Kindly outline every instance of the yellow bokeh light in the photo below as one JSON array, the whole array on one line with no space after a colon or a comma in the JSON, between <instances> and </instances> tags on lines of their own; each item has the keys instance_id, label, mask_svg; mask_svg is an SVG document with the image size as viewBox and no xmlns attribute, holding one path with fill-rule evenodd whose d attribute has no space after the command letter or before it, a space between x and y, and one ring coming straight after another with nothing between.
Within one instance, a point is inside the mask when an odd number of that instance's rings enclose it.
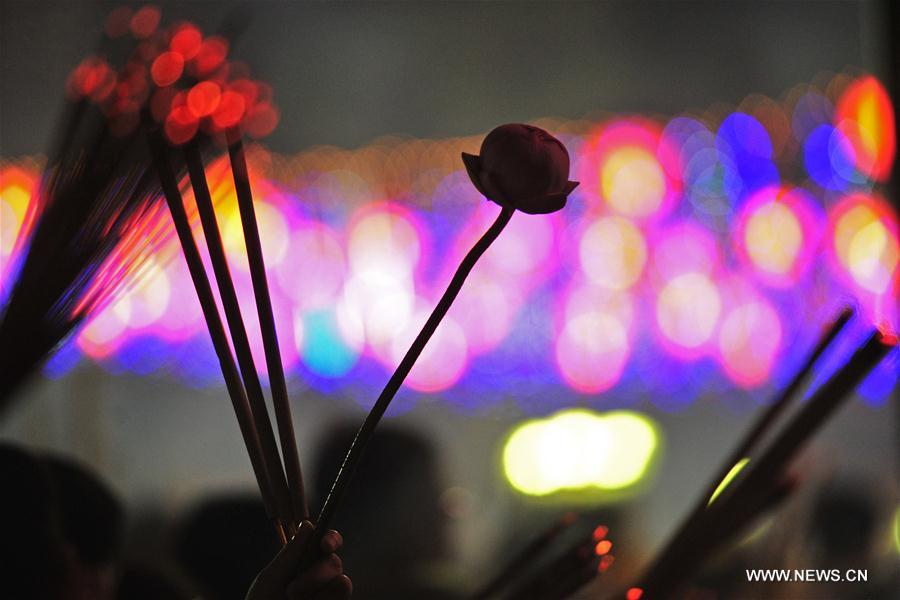
<instances>
[{"instance_id":1,"label":"yellow bokeh light","mask_svg":"<svg viewBox=\"0 0 900 600\"><path fill-rule=\"evenodd\" d=\"M562 491L592 489L610 491L629 488L644 478L657 453L659 437L656 425L646 416L630 411L616 411L603 414L581 409L569 409L547 418L529 421L518 426L508 438L503 451L503 464L507 479L514 488L527 495L543 496Z\"/></svg>"},{"instance_id":2,"label":"yellow bokeh light","mask_svg":"<svg viewBox=\"0 0 900 600\"><path fill-rule=\"evenodd\" d=\"M19 222L20 223L24 220L31 198L29 191L21 186L16 184L12 184L2 188L0 192L0 201L9 205Z\"/></svg>"},{"instance_id":3,"label":"yellow bokeh light","mask_svg":"<svg viewBox=\"0 0 900 600\"><path fill-rule=\"evenodd\" d=\"M666 338L678 345L687 348L697 348L709 340L714 330L721 311L721 301L719 293L715 285L705 274L692 272L674 278L665 284L657 299L656 313L658 325Z\"/></svg>"},{"instance_id":4,"label":"yellow bokeh light","mask_svg":"<svg viewBox=\"0 0 900 600\"><path fill-rule=\"evenodd\" d=\"M744 242L748 255L757 268L767 272L779 275L788 274L794 266L803 242L803 233L801 225L793 211L783 203L774 201L759 206L748 219L744 232Z\"/></svg>"},{"instance_id":5,"label":"yellow bokeh light","mask_svg":"<svg viewBox=\"0 0 900 600\"><path fill-rule=\"evenodd\" d=\"M263 255L267 268L280 264L286 257L288 252L290 232L288 225L280 209L267 202L255 201L254 206ZM235 196L232 192L224 198L216 211L226 253L230 263L234 260L244 271L249 271L239 207Z\"/></svg>"},{"instance_id":6,"label":"yellow bokeh light","mask_svg":"<svg viewBox=\"0 0 900 600\"><path fill-rule=\"evenodd\" d=\"M881 130L883 126L880 117L876 99L871 93L864 96L859 105L857 116L857 122L862 143L870 155L876 155L879 149L881 140L883 134Z\"/></svg>"},{"instance_id":7,"label":"yellow bokeh light","mask_svg":"<svg viewBox=\"0 0 900 600\"><path fill-rule=\"evenodd\" d=\"M876 212L866 205L859 205L850 209L837 220L834 232L834 244L838 258L859 286L871 292L882 293L886 291L894 275L898 262L898 243L896 237L889 231Z\"/></svg>"},{"instance_id":8,"label":"yellow bokeh light","mask_svg":"<svg viewBox=\"0 0 900 600\"><path fill-rule=\"evenodd\" d=\"M652 215L661 208L666 192L666 182L663 168L653 154L644 148L632 146L626 146L611 153L601 167L600 180L602 194L612 209L624 215L638 218Z\"/></svg>"},{"instance_id":9,"label":"yellow bokeh light","mask_svg":"<svg viewBox=\"0 0 900 600\"><path fill-rule=\"evenodd\" d=\"M598 220L588 227L581 239L579 247L579 256L582 268L590 280L602 287L614 290L625 290L632 286L641 276L647 257L646 243L640 230L628 220L620 217L605 217Z\"/></svg>"},{"instance_id":10,"label":"yellow bokeh light","mask_svg":"<svg viewBox=\"0 0 900 600\"><path fill-rule=\"evenodd\" d=\"M5 257L11 254L18 238L23 224L26 219L31 198L29 191L20 185L11 183L0 188L0 256Z\"/></svg>"}]
</instances>

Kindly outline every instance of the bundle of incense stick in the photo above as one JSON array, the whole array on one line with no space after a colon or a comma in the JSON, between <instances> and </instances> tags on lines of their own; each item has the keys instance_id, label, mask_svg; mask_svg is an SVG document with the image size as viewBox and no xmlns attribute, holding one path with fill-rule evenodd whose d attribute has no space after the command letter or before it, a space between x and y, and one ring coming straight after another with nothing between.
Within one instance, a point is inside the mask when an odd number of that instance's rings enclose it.
<instances>
[{"instance_id":1,"label":"bundle of incense stick","mask_svg":"<svg viewBox=\"0 0 900 600\"><path fill-rule=\"evenodd\" d=\"M111 13L99 52L81 62L69 77L69 103L37 202L39 214L0 325L0 402L6 403L14 391L57 345L138 277L142 263L152 254L160 261L159 250L175 226L195 284L263 499L283 541L306 515L305 498L250 187L240 130L245 129L258 136L268 134L277 119L269 87L250 78L245 66L227 61L228 41L221 36L205 37L195 25L183 21L167 29L159 28L160 12L151 5L136 10L122 6ZM203 151L228 130L228 152L243 225L279 432L287 470L285 474L223 250L203 166ZM240 368L238 372L192 233L191 213L200 216ZM181 198L184 171L188 171L197 211L186 211ZM113 54L125 55L124 67L114 68L109 57Z\"/></svg>"},{"instance_id":2,"label":"bundle of incense stick","mask_svg":"<svg viewBox=\"0 0 900 600\"><path fill-rule=\"evenodd\" d=\"M244 66L227 61L228 40L218 35L204 39L194 25L184 22L158 33L156 42L144 59L152 78L147 81L152 101L141 112L140 133L152 157L152 162L198 297L264 504L283 543L308 516L303 481L259 234L242 137L244 130L263 136L274 127L274 111L267 85L251 80ZM204 151L219 140L227 144L230 170L239 208L280 443L276 439L223 244L204 163ZM190 215L198 214L225 316L226 331L200 251L195 240ZM191 188L194 208L187 208L181 190ZM180 175L187 170L187 182Z\"/></svg>"},{"instance_id":3,"label":"bundle of incense stick","mask_svg":"<svg viewBox=\"0 0 900 600\"><path fill-rule=\"evenodd\" d=\"M804 365L785 389L761 416L727 459L676 533L657 555L638 584L628 592L627 598L665 598L675 596L714 551L726 544L763 513L776 506L791 494L797 482L788 472L791 462L821 427L836 411L870 370L876 366L897 343L896 337L874 330L846 363L815 391L809 400L762 451L756 450L759 443L771 430L813 368L817 360L837 336L852 316L852 312L846 309L824 334ZM748 465L738 472L737 464Z\"/></svg>"},{"instance_id":4,"label":"bundle of incense stick","mask_svg":"<svg viewBox=\"0 0 900 600\"><path fill-rule=\"evenodd\" d=\"M193 140L182 148L215 275L237 361L236 365L201 256L194 239L172 164L174 151L162 138L158 131L149 131L149 142L163 190L222 370L266 509L283 542L295 531L300 521L307 517L302 477L283 371L265 273L241 140L235 132L229 147L251 272L269 373L271 379L275 412L288 474L287 480L265 402L262 387L251 352L247 334L222 242L198 146Z\"/></svg>"},{"instance_id":5,"label":"bundle of incense stick","mask_svg":"<svg viewBox=\"0 0 900 600\"><path fill-rule=\"evenodd\" d=\"M150 168L150 160L144 144L133 128L129 130L111 104L93 103L84 95L74 99L65 110L39 188L28 209L35 214L31 227L19 232L24 255L13 258L11 291L3 309L0 329L0 412L10 405L18 389L73 332L116 297L127 286L138 280L148 257L158 254L170 231L159 196L159 185ZM97 62L90 77L82 71L78 77L95 92L101 86L107 95L114 86L121 86L123 98L131 96L128 87L132 72L128 67L116 72L105 63Z\"/></svg>"}]
</instances>

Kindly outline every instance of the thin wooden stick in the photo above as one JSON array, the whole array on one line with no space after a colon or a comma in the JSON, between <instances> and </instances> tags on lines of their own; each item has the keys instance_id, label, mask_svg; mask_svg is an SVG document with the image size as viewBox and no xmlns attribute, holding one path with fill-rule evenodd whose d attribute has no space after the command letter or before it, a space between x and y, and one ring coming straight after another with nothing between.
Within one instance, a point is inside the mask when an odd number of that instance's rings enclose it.
<instances>
[{"instance_id":1,"label":"thin wooden stick","mask_svg":"<svg viewBox=\"0 0 900 600\"><path fill-rule=\"evenodd\" d=\"M253 358L250 345L235 288L228 264L206 177L202 157L197 143L194 139L183 147L184 153L190 179L210 257L241 374L256 426L273 491L277 514L284 524L295 524L295 520L274 433L266 406L262 388Z\"/></svg>"},{"instance_id":2,"label":"thin wooden stick","mask_svg":"<svg viewBox=\"0 0 900 600\"><path fill-rule=\"evenodd\" d=\"M255 425L245 392L229 346L227 337L216 305L211 286L190 228L178 184L169 162L165 143L157 133L149 133L149 139L152 156L189 270L218 359L239 426L268 516L273 519L278 534L284 540L286 536L283 525L278 518L273 494Z\"/></svg>"},{"instance_id":3,"label":"thin wooden stick","mask_svg":"<svg viewBox=\"0 0 900 600\"><path fill-rule=\"evenodd\" d=\"M308 508L285 378L265 268L264 260L241 135L237 128L228 131L228 148L249 263L260 327L264 344L265 354L284 463L294 511L300 521L308 518Z\"/></svg>"},{"instance_id":4,"label":"thin wooden stick","mask_svg":"<svg viewBox=\"0 0 900 600\"><path fill-rule=\"evenodd\" d=\"M340 504L348 484L369 441L389 405L461 289L467 277L479 259L497 238L511 219L515 209L504 207L494 222L486 232L469 251L461 263L440 300L384 388L355 437L319 514L311 541L307 547L304 562L308 565L318 553L319 544Z\"/></svg>"}]
</instances>

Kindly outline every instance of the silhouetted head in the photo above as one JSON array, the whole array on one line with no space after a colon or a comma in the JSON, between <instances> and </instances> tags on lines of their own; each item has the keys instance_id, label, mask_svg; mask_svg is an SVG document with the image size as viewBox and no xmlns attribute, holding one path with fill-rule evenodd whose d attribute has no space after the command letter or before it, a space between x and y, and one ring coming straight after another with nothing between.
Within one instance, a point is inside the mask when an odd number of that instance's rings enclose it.
<instances>
[{"instance_id":1,"label":"silhouetted head","mask_svg":"<svg viewBox=\"0 0 900 600\"><path fill-rule=\"evenodd\" d=\"M249 495L217 496L204 500L185 517L177 535L176 548L177 560L186 573L200 587L204 600L242 600L258 572L273 558L280 548L275 531L267 516L261 500Z\"/></svg>"},{"instance_id":2,"label":"silhouetted head","mask_svg":"<svg viewBox=\"0 0 900 600\"><path fill-rule=\"evenodd\" d=\"M4 597L25 599L59 599L65 586L65 562L55 490L46 468L37 458L23 450L0 442L0 489L2 489L4 510L0 514L3 542L0 546L0 560L6 573L14 574L14 577L5 577L2 586Z\"/></svg>"},{"instance_id":3,"label":"silhouetted head","mask_svg":"<svg viewBox=\"0 0 900 600\"><path fill-rule=\"evenodd\" d=\"M107 485L86 467L68 458L54 455L46 455L41 458L56 492L60 529L67 560L67 571L66 598L101 600L114 598L117 575L117 564L122 547L124 531L124 511L119 501Z\"/></svg>"},{"instance_id":4,"label":"silhouetted head","mask_svg":"<svg viewBox=\"0 0 900 600\"><path fill-rule=\"evenodd\" d=\"M848 484L840 484L826 488L818 498L813 510L810 531L813 538L821 547L821 551L827 556L834 558L852 558L866 555L870 551L878 515L878 508L875 500L866 489Z\"/></svg>"},{"instance_id":5,"label":"silhouetted head","mask_svg":"<svg viewBox=\"0 0 900 600\"><path fill-rule=\"evenodd\" d=\"M333 525L344 537L345 545L341 552L344 565L354 582L354 594L362 598L386 597L377 594L386 579L398 589L413 585L417 568L447 557L447 520L440 506L440 496L443 490L435 449L423 436L389 423L379 428L372 438L349 486ZM315 457L313 487L321 505L356 433L356 425L341 425L330 430L322 439Z\"/></svg>"}]
</instances>

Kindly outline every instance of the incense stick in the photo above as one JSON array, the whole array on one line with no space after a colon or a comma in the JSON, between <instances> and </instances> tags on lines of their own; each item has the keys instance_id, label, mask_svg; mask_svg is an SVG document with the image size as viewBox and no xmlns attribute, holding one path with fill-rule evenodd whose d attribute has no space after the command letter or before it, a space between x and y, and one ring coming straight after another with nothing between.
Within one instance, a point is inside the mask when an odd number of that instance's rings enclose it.
<instances>
[{"instance_id":1,"label":"incense stick","mask_svg":"<svg viewBox=\"0 0 900 600\"><path fill-rule=\"evenodd\" d=\"M196 139L183 146L186 163L211 261L243 382L250 405L271 484L278 516L286 524L295 522L274 433L266 406L262 388L253 358L250 345L233 281L228 264L204 169L202 157Z\"/></svg>"},{"instance_id":2,"label":"incense stick","mask_svg":"<svg viewBox=\"0 0 900 600\"><path fill-rule=\"evenodd\" d=\"M852 309L846 307L822 336L802 367L794 376L791 381L764 412L744 438L721 466L716 477L711 482L707 489L706 500L701 497L697 507L697 512L703 511L708 500L736 463L749 455L754 448L778 418L787 408L796 393L826 349L843 329L852 317L854 313Z\"/></svg>"},{"instance_id":3,"label":"incense stick","mask_svg":"<svg viewBox=\"0 0 900 600\"><path fill-rule=\"evenodd\" d=\"M479 259L497 238L509 222L516 209L504 207L492 225L468 252L455 273L443 295L384 388L370 411L353 441L320 512L311 541L307 547L305 562L311 562L318 550L320 540L327 530L342 500L348 484L369 441L390 403L455 299L467 277Z\"/></svg>"},{"instance_id":4,"label":"incense stick","mask_svg":"<svg viewBox=\"0 0 900 600\"><path fill-rule=\"evenodd\" d=\"M842 368L817 390L796 416L773 442L765 454L751 465L745 477L740 479L731 494L738 495L741 490L747 489L778 476L785 466L802 450L813 435L832 414L850 397L850 393L896 344L896 340L876 330L865 342ZM730 494L727 488L722 494Z\"/></svg>"},{"instance_id":5,"label":"incense stick","mask_svg":"<svg viewBox=\"0 0 900 600\"><path fill-rule=\"evenodd\" d=\"M796 393L822 354L853 316L853 309L845 308L823 334L801 368L795 374L789 383L762 414L740 442L721 465L704 492L698 499L694 507L682 524L671 537L665 548L681 546L684 538L704 516L710 499L735 465L749 454L788 406ZM658 567L655 563L647 569L648 574ZM667 554L665 550L658 555L660 559Z\"/></svg>"},{"instance_id":6,"label":"incense stick","mask_svg":"<svg viewBox=\"0 0 900 600\"><path fill-rule=\"evenodd\" d=\"M742 440L728 456L697 501L694 507L682 524L670 538L659 556L661 560L668 552L668 548L681 546L684 538L704 516L710 499L738 461L748 456L754 447L787 407L794 395L824 351L837 336L853 315L853 311L848 308L843 310L837 318L821 337L803 365L788 384L757 420ZM645 572L653 572L659 566L654 562Z\"/></svg>"},{"instance_id":7,"label":"incense stick","mask_svg":"<svg viewBox=\"0 0 900 600\"><path fill-rule=\"evenodd\" d=\"M88 117L73 118L74 126L67 129L53 163L48 166L34 204L36 214L31 229L22 239L27 248L23 257L15 259L16 268L0 321L0 412L14 400L16 392L54 350L83 323L122 291L128 275L132 274L149 254L144 252L166 236L162 235L132 236L133 230L146 231L154 227L152 206L160 204L158 185L152 177L146 177L149 161L144 147L137 149L134 138L113 138L99 112L92 111Z\"/></svg>"},{"instance_id":8,"label":"incense stick","mask_svg":"<svg viewBox=\"0 0 900 600\"><path fill-rule=\"evenodd\" d=\"M507 593L500 596L506 600L553 600L566 598L598 575L598 557L595 552L595 542L593 535L579 538L530 577L522 581Z\"/></svg>"},{"instance_id":9,"label":"incense stick","mask_svg":"<svg viewBox=\"0 0 900 600\"><path fill-rule=\"evenodd\" d=\"M504 587L508 585L512 577L528 563L537 559L561 533L577 520L577 514L569 511L561 518L555 521L522 549L509 561L505 567L476 593L472 595L472 600L482 600L494 596Z\"/></svg>"},{"instance_id":10,"label":"incense stick","mask_svg":"<svg viewBox=\"0 0 900 600\"><path fill-rule=\"evenodd\" d=\"M299 521L308 518L307 502L283 367L268 284L247 166L240 132L236 128L228 131L228 149L238 202L260 327L262 334L275 414L293 507Z\"/></svg>"},{"instance_id":11,"label":"incense stick","mask_svg":"<svg viewBox=\"0 0 900 600\"><path fill-rule=\"evenodd\" d=\"M876 332L858 349L846 364L822 385L761 456L751 466L749 473L724 490L712 505L709 513L694 521L692 527L667 546L644 577L642 587L649 598L662 591L671 591L677 583L685 581L690 575L689 565L699 563L703 556L704 543L711 549L717 544L717 539L707 540L705 536L723 536L734 524L720 515L741 515L741 503L752 497L755 490L777 490L777 482L790 462L821 426L848 397L850 393L896 344L896 340ZM747 522L760 513L743 516ZM691 548L690 552L679 552L683 547Z\"/></svg>"},{"instance_id":12,"label":"incense stick","mask_svg":"<svg viewBox=\"0 0 900 600\"><path fill-rule=\"evenodd\" d=\"M211 286L191 231L176 179L168 159L165 143L158 134L150 133L149 140L154 162L183 252L220 365L239 426L268 516L273 519L279 536L284 540L286 536L283 525L278 517L277 506L251 411L228 341L215 301Z\"/></svg>"}]
</instances>

